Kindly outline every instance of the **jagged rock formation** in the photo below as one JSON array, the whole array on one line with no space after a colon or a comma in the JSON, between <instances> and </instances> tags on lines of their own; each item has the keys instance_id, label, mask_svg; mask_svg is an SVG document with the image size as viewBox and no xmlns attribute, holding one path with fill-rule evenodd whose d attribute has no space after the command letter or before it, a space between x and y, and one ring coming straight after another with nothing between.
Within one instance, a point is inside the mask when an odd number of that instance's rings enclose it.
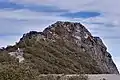
<instances>
[{"instance_id":1,"label":"jagged rock formation","mask_svg":"<svg viewBox=\"0 0 120 80\"><path fill-rule=\"evenodd\" d=\"M59 21L47 28L42 32L40 32L32 31L28 33L23 35L23 36L18 43L14 46L12 48L13 49L15 49L19 47L24 50L24 57L25 59L24 64L25 62L27 66L32 65L31 69L32 69L39 72L40 73L50 73L54 74L63 73L67 74L76 73L90 73L95 74L93 73L103 74L107 73L112 74L117 74L119 73L115 65L109 52L107 52L107 49L100 38L92 36L90 32L82 25L80 23L64 22ZM11 48L10 48L8 48L7 51L11 50Z\"/></svg>"}]
</instances>

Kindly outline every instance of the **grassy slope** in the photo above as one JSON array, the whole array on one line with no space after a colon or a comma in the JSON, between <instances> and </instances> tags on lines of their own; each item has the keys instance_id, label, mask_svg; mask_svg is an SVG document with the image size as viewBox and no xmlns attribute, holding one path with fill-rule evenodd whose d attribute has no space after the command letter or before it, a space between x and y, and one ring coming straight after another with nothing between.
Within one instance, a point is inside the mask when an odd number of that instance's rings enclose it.
<instances>
[{"instance_id":1,"label":"grassy slope","mask_svg":"<svg viewBox=\"0 0 120 80\"><path fill-rule=\"evenodd\" d=\"M39 80L38 78L39 74L63 74L61 73L67 74L71 74L88 73L100 73L100 71L96 64L95 60L94 60L86 53L81 50L81 48L77 48L79 47L75 44L69 41L58 40L55 42L49 39L43 40L45 39L39 39L41 40L37 41L37 37L33 36L35 37L27 38L25 38L24 41L21 41L14 46L10 46L5 49L7 50L1 51L0 52L0 73L0 79L2 80L8 80L9 78L11 78L10 80L16 80L17 77L17 80L22 80L23 78L27 80ZM18 63L17 59L14 58L9 56L7 53L13 51L14 51L18 48L16 47L19 47L23 49L25 54L24 55L25 59L24 63ZM8 79L7 78L7 74L9 76L8 78Z\"/></svg>"}]
</instances>

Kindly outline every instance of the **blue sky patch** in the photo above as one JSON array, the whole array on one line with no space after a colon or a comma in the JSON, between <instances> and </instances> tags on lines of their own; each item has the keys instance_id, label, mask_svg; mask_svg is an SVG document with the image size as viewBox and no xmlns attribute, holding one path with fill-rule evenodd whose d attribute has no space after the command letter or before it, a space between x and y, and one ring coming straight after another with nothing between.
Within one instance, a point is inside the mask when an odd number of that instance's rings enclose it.
<instances>
[{"instance_id":1,"label":"blue sky patch","mask_svg":"<svg viewBox=\"0 0 120 80\"><path fill-rule=\"evenodd\" d=\"M17 5L16 3L6 2L0 2L0 9L7 9L5 8L9 9L8 8L16 9L20 9L25 8L21 5Z\"/></svg>"},{"instance_id":2,"label":"blue sky patch","mask_svg":"<svg viewBox=\"0 0 120 80\"><path fill-rule=\"evenodd\" d=\"M23 34L21 33L0 33L0 37L3 37L1 38L8 36L18 36Z\"/></svg>"},{"instance_id":3,"label":"blue sky patch","mask_svg":"<svg viewBox=\"0 0 120 80\"><path fill-rule=\"evenodd\" d=\"M98 12L89 12L85 11L87 12L81 12L71 13L67 13L60 15L60 16L72 18L87 18L99 16L102 15Z\"/></svg>"},{"instance_id":4,"label":"blue sky patch","mask_svg":"<svg viewBox=\"0 0 120 80\"><path fill-rule=\"evenodd\" d=\"M13 10L20 9L27 9L31 11L40 12L68 12L68 10L61 9L54 6L38 5L31 5L17 4L12 2L4 1L0 1L0 9L15 9Z\"/></svg>"}]
</instances>

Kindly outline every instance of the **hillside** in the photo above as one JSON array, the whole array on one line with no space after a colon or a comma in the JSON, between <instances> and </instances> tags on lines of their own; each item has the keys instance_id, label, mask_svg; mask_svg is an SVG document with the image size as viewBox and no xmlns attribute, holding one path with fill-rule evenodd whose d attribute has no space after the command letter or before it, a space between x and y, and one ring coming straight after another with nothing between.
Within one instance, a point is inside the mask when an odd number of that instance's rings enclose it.
<instances>
[{"instance_id":1,"label":"hillside","mask_svg":"<svg viewBox=\"0 0 120 80\"><path fill-rule=\"evenodd\" d=\"M55 23L46 28L43 32L40 32L32 31L23 35L23 36L17 44L13 46L8 46L7 48L3 49L0 50L0 65L1 65L0 69L4 71L5 70L10 70L11 73L17 72L15 71L21 72L21 68L22 69L23 73L27 71L30 72L30 75L36 75L36 76L40 74L77 74L81 73L94 74L117 74L119 73L112 59L112 57L108 51L107 53L107 49L106 47L103 43L101 39L98 37L94 37L82 24L78 23L68 22L63 22L59 21ZM9 55L8 53L13 52L15 52L18 48L22 49L24 54L23 55L24 60L21 62L18 61L19 57L18 59Z\"/></svg>"}]
</instances>

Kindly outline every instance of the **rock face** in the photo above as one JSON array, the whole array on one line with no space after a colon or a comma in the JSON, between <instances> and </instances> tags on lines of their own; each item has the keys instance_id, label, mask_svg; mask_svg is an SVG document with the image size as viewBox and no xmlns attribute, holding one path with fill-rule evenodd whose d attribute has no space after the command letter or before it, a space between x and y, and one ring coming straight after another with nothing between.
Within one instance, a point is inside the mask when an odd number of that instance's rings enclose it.
<instances>
[{"instance_id":1,"label":"rock face","mask_svg":"<svg viewBox=\"0 0 120 80\"><path fill-rule=\"evenodd\" d=\"M20 40L15 46L23 49L25 54L25 60L31 64L33 64L35 68L36 69L41 73L53 73L51 74L62 73L68 74L75 73L79 73L104 74L108 73L109 74L117 74L119 73L115 65L109 52L107 52L107 48L106 47L103 43L101 39L98 37L94 37L84 26L79 23L65 22L58 21L47 28L42 32L40 32L32 31L28 33L23 35L23 36Z\"/></svg>"},{"instance_id":2,"label":"rock face","mask_svg":"<svg viewBox=\"0 0 120 80\"><path fill-rule=\"evenodd\" d=\"M119 73L115 65L109 52L107 52L107 48L106 47L103 43L101 39L99 37L95 37L91 35L91 34L84 26L79 23L62 22L61 22L58 22L49 27L44 30L43 32L46 37L46 38L54 40L61 39L64 41L68 41L72 42L78 46L78 48L84 50L82 51L90 55L92 59L93 58L97 63L97 64L99 67L101 71L101 72L106 73L113 73L117 74ZM77 51L77 48L76 49Z\"/></svg>"}]
</instances>

